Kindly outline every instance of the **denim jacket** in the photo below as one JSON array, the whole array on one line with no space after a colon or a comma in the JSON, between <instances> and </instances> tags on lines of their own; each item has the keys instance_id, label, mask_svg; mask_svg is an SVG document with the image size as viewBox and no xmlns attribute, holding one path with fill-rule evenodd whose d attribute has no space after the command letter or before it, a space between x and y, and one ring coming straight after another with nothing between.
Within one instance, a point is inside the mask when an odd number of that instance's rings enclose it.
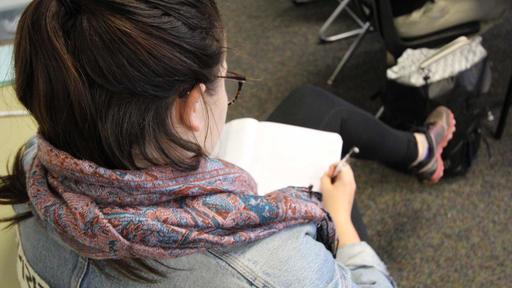
<instances>
[{"instance_id":1,"label":"denim jacket","mask_svg":"<svg viewBox=\"0 0 512 288\"><path fill-rule=\"evenodd\" d=\"M243 247L220 249L211 249L204 253L198 253L174 259L161 260L162 263L176 269L169 269L163 266L153 265L166 273L167 277L156 284L139 283L122 277L113 278L101 273L91 260L77 254L59 239L51 235L46 231L38 217L34 216L20 223L18 229L19 240L18 263L18 277L23 287L74 287L118 287L122 288L135 287L312 287L392 287L396 286L383 263L371 247L365 242L348 245L338 249L336 259L316 238L316 228L314 224L302 225L284 230L269 237ZM24 160L26 168L35 154L34 147L29 147ZM31 210L30 204L14 205L15 212L20 213Z\"/></svg>"}]
</instances>

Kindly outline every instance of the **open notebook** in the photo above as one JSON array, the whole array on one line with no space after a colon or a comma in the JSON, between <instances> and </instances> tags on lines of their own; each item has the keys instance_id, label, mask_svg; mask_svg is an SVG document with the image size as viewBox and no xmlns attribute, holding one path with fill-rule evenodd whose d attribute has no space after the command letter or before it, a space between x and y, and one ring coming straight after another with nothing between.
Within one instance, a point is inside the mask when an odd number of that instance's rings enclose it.
<instances>
[{"instance_id":1,"label":"open notebook","mask_svg":"<svg viewBox=\"0 0 512 288\"><path fill-rule=\"evenodd\" d=\"M289 186L306 186L313 185L313 191L319 191L320 178L324 172L328 170L329 165L334 163L340 159L342 148L342 140L339 134L272 122L262 122L249 118L244 118L231 121L226 124L219 143L212 156L232 163L249 172L254 178L258 185L258 194L262 195Z\"/></svg>"}]
</instances>

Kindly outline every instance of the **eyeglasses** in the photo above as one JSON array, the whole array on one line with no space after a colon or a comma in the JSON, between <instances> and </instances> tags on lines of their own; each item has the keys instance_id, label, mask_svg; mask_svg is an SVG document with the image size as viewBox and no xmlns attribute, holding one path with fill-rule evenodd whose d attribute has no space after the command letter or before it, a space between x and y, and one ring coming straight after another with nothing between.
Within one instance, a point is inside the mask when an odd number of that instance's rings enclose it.
<instances>
[{"instance_id":1,"label":"eyeglasses","mask_svg":"<svg viewBox=\"0 0 512 288\"><path fill-rule=\"evenodd\" d=\"M242 88L244 83L248 81L246 77L236 73L232 72L227 72L225 76L218 76L218 78L221 78L226 80L225 82L226 90L228 98L228 105L231 105L236 102L241 93Z\"/></svg>"}]
</instances>

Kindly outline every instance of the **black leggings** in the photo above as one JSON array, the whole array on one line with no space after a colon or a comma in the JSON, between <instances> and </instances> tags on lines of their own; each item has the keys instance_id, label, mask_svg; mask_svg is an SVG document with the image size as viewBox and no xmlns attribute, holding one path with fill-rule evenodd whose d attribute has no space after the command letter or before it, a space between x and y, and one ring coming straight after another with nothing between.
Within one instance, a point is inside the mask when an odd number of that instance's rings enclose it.
<instances>
[{"instance_id":1,"label":"black leggings","mask_svg":"<svg viewBox=\"0 0 512 288\"><path fill-rule=\"evenodd\" d=\"M395 167L406 168L415 161L418 155L416 141L413 134L396 130L387 126L370 114L326 91L313 86L305 86L294 91L287 97L269 117L268 121L278 122L288 124L339 133L343 139L343 157L354 145L360 148L359 158L378 161ZM368 240L367 231L355 202L352 212L352 221L362 241Z\"/></svg>"},{"instance_id":2,"label":"black leggings","mask_svg":"<svg viewBox=\"0 0 512 288\"><path fill-rule=\"evenodd\" d=\"M358 146L360 152L356 157L367 160L374 160L398 168L404 169L410 166L418 157L417 145L414 134L397 130L386 125L370 114L358 108L336 96L322 89L312 86L305 86L294 91L287 97L269 117L269 121L284 123L321 130L339 133L343 139L343 156L354 146Z\"/></svg>"}]
</instances>

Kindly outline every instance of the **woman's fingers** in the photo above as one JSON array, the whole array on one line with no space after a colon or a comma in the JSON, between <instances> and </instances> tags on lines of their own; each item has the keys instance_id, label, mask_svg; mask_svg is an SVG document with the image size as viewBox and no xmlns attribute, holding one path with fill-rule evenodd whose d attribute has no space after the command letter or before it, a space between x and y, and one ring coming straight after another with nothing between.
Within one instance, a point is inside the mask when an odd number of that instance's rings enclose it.
<instances>
[{"instance_id":1,"label":"woman's fingers","mask_svg":"<svg viewBox=\"0 0 512 288\"><path fill-rule=\"evenodd\" d=\"M350 165L349 164L345 164L341 169L341 170L338 176L339 176L340 179L353 178L353 172Z\"/></svg>"},{"instance_id":2,"label":"woman's fingers","mask_svg":"<svg viewBox=\"0 0 512 288\"><path fill-rule=\"evenodd\" d=\"M332 177L336 169L337 165L337 163L333 164L332 163L329 167L328 173L330 177Z\"/></svg>"},{"instance_id":3,"label":"woman's fingers","mask_svg":"<svg viewBox=\"0 0 512 288\"><path fill-rule=\"evenodd\" d=\"M351 169L350 165L345 165L341 170L340 174L336 177L336 182L332 184L336 187L344 187L350 189L354 189L355 191L356 186L355 179L352 168Z\"/></svg>"},{"instance_id":4,"label":"woman's fingers","mask_svg":"<svg viewBox=\"0 0 512 288\"><path fill-rule=\"evenodd\" d=\"M337 166L337 163L330 165L328 171L325 172L321 178L321 191L323 188L327 188L331 187L335 185L337 186L347 184L352 184L354 178L353 173L351 167L347 164L343 166L339 174L334 178L334 174Z\"/></svg>"}]
</instances>

